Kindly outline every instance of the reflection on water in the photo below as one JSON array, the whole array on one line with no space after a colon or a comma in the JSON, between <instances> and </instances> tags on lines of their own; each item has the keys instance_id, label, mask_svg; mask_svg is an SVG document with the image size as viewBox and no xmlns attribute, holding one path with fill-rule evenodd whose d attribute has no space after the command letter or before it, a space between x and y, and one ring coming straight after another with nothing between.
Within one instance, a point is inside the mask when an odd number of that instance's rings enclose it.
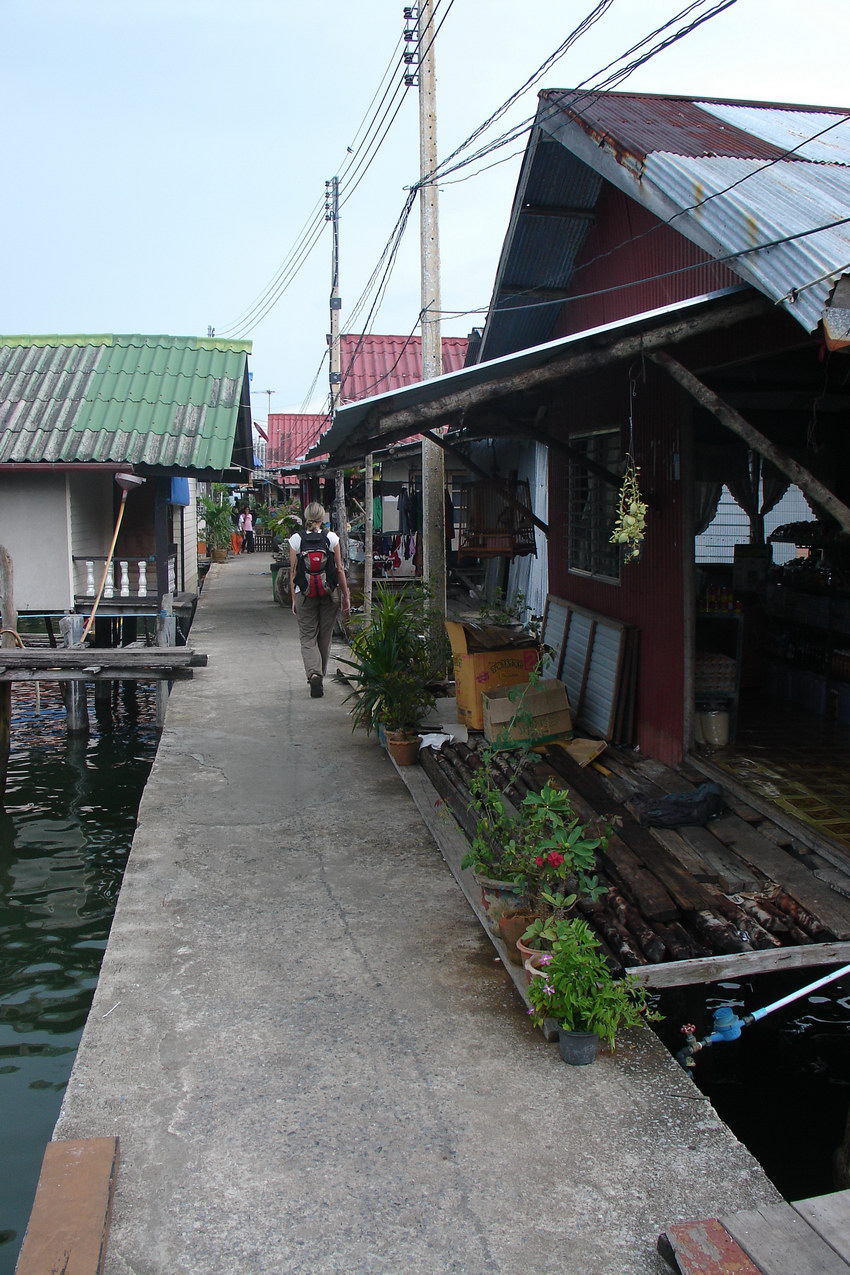
<instances>
[{"instance_id":1,"label":"reflection on water","mask_svg":"<svg viewBox=\"0 0 850 1275\"><path fill-rule=\"evenodd\" d=\"M91 733L87 738L67 739L61 694L55 684L18 685L13 693L12 748L4 810L0 804L0 1164L0 1275L12 1275L28 1217L46 1142L51 1136L95 986L134 829L139 800L153 760L157 739L154 687L116 684L110 705L90 701Z\"/></svg>"}]
</instances>

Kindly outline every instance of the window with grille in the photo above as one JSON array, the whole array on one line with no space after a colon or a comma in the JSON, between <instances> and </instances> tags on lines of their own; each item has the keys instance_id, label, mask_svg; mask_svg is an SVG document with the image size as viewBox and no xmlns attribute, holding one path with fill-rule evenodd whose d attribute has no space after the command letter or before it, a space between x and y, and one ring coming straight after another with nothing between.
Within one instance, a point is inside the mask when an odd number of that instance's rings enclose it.
<instances>
[{"instance_id":1,"label":"window with grille","mask_svg":"<svg viewBox=\"0 0 850 1275\"><path fill-rule=\"evenodd\" d=\"M620 548L610 543L610 536L617 516L618 488L593 470L592 464L618 475L622 467L622 453L620 429L613 429L585 435L570 435L570 445L582 454L587 463L571 455L569 462L568 563L570 570L617 582L620 577Z\"/></svg>"}]
</instances>

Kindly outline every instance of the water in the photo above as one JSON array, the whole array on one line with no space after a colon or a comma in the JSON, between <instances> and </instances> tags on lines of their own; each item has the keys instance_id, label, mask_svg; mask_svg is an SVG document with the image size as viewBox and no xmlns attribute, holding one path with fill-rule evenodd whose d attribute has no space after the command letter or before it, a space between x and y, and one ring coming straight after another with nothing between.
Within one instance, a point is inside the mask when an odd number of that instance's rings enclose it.
<instances>
[{"instance_id":1,"label":"water","mask_svg":"<svg viewBox=\"0 0 850 1275\"><path fill-rule=\"evenodd\" d=\"M0 806L0 1164L0 1275L12 1275L32 1203L45 1145L51 1137L93 994L134 829L138 805L156 750L155 689L116 683L110 711L89 703L92 729L88 737L68 740L61 696L57 684L40 684L40 704L34 683L13 691L12 745L4 809Z\"/></svg>"},{"instance_id":2,"label":"water","mask_svg":"<svg viewBox=\"0 0 850 1275\"><path fill-rule=\"evenodd\" d=\"M850 978L845 977L745 1028L738 1041L715 1044L698 1053L693 1078L732 1131L746 1145L787 1200L797 1200L834 1191L833 1157L845 1134L850 1106ZM659 996L659 1007L666 1017L655 1029L673 1053L685 1044L680 1028L685 1023L695 1023L699 1039L712 1030L712 1014L721 1004L731 1004L739 1016L763 1007L831 972L819 967L743 980L667 991Z\"/></svg>"}]
</instances>

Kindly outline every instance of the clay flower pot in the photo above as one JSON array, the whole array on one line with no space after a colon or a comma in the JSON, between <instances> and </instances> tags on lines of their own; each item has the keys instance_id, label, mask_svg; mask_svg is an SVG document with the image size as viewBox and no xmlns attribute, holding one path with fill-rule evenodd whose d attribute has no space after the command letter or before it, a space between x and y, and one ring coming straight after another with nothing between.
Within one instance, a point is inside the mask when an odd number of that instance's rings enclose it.
<instances>
[{"instance_id":1,"label":"clay flower pot","mask_svg":"<svg viewBox=\"0 0 850 1275\"><path fill-rule=\"evenodd\" d=\"M532 950L522 946L520 940L522 935L536 915L526 909L515 909L503 913L498 920L499 933L506 946L508 958L512 964L521 965Z\"/></svg>"},{"instance_id":2,"label":"clay flower pot","mask_svg":"<svg viewBox=\"0 0 850 1275\"><path fill-rule=\"evenodd\" d=\"M387 732L386 737L387 750L398 766L410 766L417 762L420 745L420 736L409 737L397 732Z\"/></svg>"}]
</instances>

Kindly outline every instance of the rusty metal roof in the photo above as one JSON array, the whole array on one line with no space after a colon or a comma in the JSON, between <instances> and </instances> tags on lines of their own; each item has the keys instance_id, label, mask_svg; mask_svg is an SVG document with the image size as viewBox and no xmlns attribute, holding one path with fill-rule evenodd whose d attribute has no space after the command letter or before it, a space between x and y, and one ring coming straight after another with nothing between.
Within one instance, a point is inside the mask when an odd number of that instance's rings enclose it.
<instances>
[{"instance_id":1,"label":"rusty metal roof","mask_svg":"<svg viewBox=\"0 0 850 1275\"><path fill-rule=\"evenodd\" d=\"M829 225L850 215L850 109L637 94L548 90L542 93L502 254L482 348L483 358L491 358L548 339L559 313L560 301L531 305L530 290L544 288L569 294L573 270L592 221L603 180L616 186L705 252L707 259L724 260L738 276L787 309L808 332L816 328L837 279L850 268L850 225ZM788 242L756 250L783 238Z\"/></svg>"},{"instance_id":2,"label":"rusty metal roof","mask_svg":"<svg viewBox=\"0 0 850 1275\"><path fill-rule=\"evenodd\" d=\"M251 342L229 342L214 338L128 335L0 336L0 463L21 462L43 463L114 462L188 470L226 470L234 462L250 466L251 441L247 365Z\"/></svg>"},{"instance_id":3,"label":"rusty metal roof","mask_svg":"<svg viewBox=\"0 0 850 1275\"><path fill-rule=\"evenodd\" d=\"M422 378L421 351L421 336L355 335L349 334L341 336L341 358L342 380L340 402L347 403L419 382ZM441 340L443 373L456 371L464 365L468 343L467 338L445 337Z\"/></svg>"}]
</instances>

